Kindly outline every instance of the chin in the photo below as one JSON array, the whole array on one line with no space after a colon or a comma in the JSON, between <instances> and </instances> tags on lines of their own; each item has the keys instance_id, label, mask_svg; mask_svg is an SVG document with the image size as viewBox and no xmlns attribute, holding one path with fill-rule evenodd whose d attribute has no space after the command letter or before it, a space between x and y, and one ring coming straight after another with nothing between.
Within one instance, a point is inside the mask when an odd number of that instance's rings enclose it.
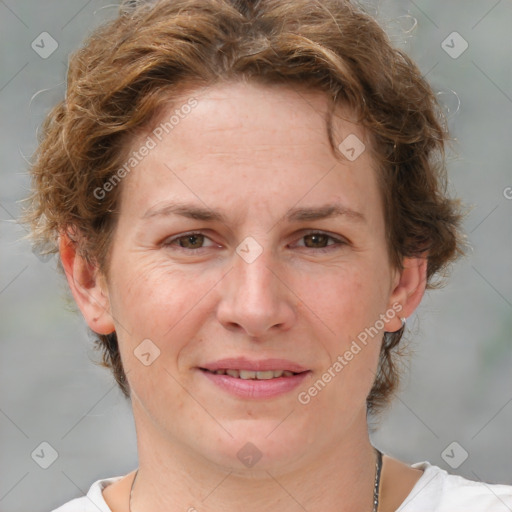
<instances>
[{"instance_id":1,"label":"chin","mask_svg":"<svg viewBox=\"0 0 512 512\"><path fill-rule=\"evenodd\" d=\"M274 420L257 421L245 420L235 425L227 426L227 430L231 433L233 437L226 435L206 443L204 456L208 458L213 463L241 476L254 476L260 472L268 472L277 474L286 468L287 472L297 462L304 457L304 452L310 445L307 440L307 436L290 429L291 423L279 425L283 418L278 421Z\"/></svg>"}]
</instances>

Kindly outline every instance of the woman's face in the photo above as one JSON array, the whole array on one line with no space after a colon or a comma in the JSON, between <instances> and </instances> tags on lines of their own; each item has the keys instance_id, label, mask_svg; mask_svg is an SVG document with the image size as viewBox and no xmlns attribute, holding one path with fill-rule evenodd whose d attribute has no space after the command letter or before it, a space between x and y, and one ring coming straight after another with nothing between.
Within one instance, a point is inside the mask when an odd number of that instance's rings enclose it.
<instances>
[{"instance_id":1,"label":"woman's face","mask_svg":"<svg viewBox=\"0 0 512 512\"><path fill-rule=\"evenodd\" d=\"M135 141L130 149L131 156L140 160L123 180L119 220L113 239L107 295L131 392L138 434L222 465L243 468L257 462L260 468L272 468L277 460L289 466L332 449L366 419L366 397L374 381L383 331L400 328L404 293L399 284L400 275L391 268L387 254L382 200L378 188L375 168L361 127L338 119L334 126L338 144L350 137L341 148L351 158L336 160L329 146L325 126L326 98L321 94L288 88L230 83L191 93L161 115L161 123ZM228 368L228 374L214 374Z\"/></svg>"}]
</instances>

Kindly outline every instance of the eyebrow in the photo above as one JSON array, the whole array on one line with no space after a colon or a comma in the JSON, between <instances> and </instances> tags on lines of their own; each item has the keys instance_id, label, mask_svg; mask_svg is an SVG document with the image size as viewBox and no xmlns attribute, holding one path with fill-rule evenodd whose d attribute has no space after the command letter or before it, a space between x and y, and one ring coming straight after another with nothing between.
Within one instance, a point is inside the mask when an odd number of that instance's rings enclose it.
<instances>
[{"instance_id":1,"label":"eyebrow","mask_svg":"<svg viewBox=\"0 0 512 512\"><path fill-rule=\"evenodd\" d=\"M223 223L228 223L227 216L221 212L192 204L179 202L172 202L160 207L153 207L149 209L142 215L142 219L152 218L158 216L167 216L176 215L191 219L210 222L217 221ZM312 221L341 216L344 216L358 222L366 222L365 216L360 212L353 210L338 203L333 203L314 207L295 207L289 210L285 215L283 220L289 222Z\"/></svg>"},{"instance_id":2,"label":"eyebrow","mask_svg":"<svg viewBox=\"0 0 512 512\"><path fill-rule=\"evenodd\" d=\"M337 203L328 204L317 207L297 207L289 210L285 216L285 219L289 222L293 222L309 220L318 220L341 216L345 216L353 220L360 222L365 222L366 220L365 216L360 212L354 210Z\"/></svg>"}]
</instances>

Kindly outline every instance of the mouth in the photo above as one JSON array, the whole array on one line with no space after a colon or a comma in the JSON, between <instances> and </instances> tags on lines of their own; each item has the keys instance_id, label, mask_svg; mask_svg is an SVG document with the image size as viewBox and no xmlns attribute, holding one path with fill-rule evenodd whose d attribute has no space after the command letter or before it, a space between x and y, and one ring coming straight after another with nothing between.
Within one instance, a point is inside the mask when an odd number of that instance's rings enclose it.
<instances>
[{"instance_id":1,"label":"mouth","mask_svg":"<svg viewBox=\"0 0 512 512\"><path fill-rule=\"evenodd\" d=\"M208 384L239 399L249 400L260 399L269 399L290 393L303 383L312 371L296 363L283 359L250 360L246 358L227 358L196 367L207 379Z\"/></svg>"},{"instance_id":2,"label":"mouth","mask_svg":"<svg viewBox=\"0 0 512 512\"><path fill-rule=\"evenodd\" d=\"M221 375L227 375L234 378L246 380L269 380L284 377L290 377L306 372L294 372L287 370L271 370L259 371L231 369L223 369L211 370L204 368L200 368L201 370L212 374Z\"/></svg>"}]
</instances>

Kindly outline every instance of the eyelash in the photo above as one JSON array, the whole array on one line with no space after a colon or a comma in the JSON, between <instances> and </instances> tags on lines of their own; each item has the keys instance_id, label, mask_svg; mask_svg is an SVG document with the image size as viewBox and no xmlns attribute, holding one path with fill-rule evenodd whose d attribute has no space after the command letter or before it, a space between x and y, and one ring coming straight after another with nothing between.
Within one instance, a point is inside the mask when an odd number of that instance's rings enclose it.
<instances>
[{"instance_id":1,"label":"eyelash","mask_svg":"<svg viewBox=\"0 0 512 512\"><path fill-rule=\"evenodd\" d=\"M334 241L334 243L322 248L309 248L305 246L300 246L304 248L312 250L316 252L327 252L332 250L338 246L348 245L348 242L342 239L334 237L325 232L313 230L302 235L301 239L313 235L320 235L325 236L329 239ZM174 249L191 253L197 252L203 249L208 249L208 247L203 247L196 249L189 249L175 245L173 244L181 239L183 239L192 236L202 235L207 239L211 241L205 234L199 231L195 231L191 232L185 233L163 241L162 246L167 247L171 247Z\"/></svg>"}]
</instances>

